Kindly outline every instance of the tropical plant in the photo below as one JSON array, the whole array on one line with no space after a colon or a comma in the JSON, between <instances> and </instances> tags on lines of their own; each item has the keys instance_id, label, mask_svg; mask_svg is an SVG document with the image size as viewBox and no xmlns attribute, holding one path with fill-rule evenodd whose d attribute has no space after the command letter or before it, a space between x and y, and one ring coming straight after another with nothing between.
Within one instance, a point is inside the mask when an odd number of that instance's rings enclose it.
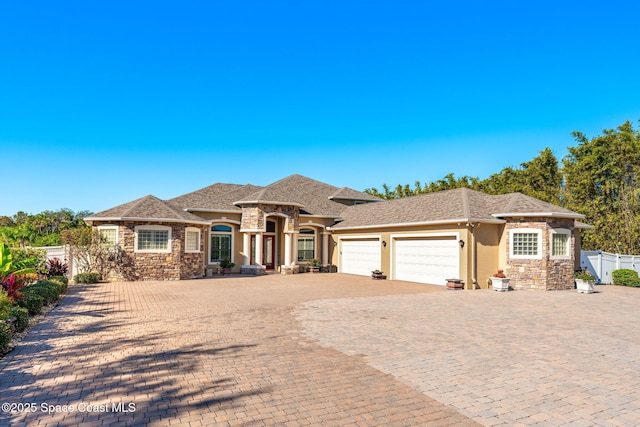
<instances>
[{"instance_id":1,"label":"tropical plant","mask_svg":"<svg viewBox=\"0 0 640 427\"><path fill-rule=\"evenodd\" d=\"M53 258L47 261L46 273L48 277L61 276L65 276L68 272L68 267L67 263L63 263L59 258Z\"/></svg>"},{"instance_id":2,"label":"tropical plant","mask_svg":"<svg viewBox=\"0 0 640 427\"><path fill-rule=\"evenodd\" d=\"M20 291L25 285L25 280L12 272L9 276L2 278L0 284L10 301L14 301L21 300L23 297Z\"/></svg>"}]
</instances>

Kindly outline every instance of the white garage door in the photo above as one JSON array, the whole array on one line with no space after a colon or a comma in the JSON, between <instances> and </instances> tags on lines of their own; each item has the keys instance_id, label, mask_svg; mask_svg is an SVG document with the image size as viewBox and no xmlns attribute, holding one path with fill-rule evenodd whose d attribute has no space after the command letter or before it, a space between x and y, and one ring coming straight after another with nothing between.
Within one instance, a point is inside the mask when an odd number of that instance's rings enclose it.
<instances>
[{"instance_id":1,"label":"white garage door","mask_svg":"<svg viewBox=\"0 0 640 427\"><path fill-rule=\"evenodd\" d=\"M400 280L439 285L446 285L446 279L459 277L459 253L460 249L457 240L453 239L395 239L394 244L394 279Z\"/></svg>"},{"instance_id":2,"label":"white garage door","mask_svg":"<svg viewBox=\"0 0 640 427\"><path fill-rule=\"evenodd\" d=\"M380 242L379 239L359 239L357 240L341 240L341 272L346 273L360 275L371 275L371 271L380 268L381 256Z\"/></svg>"}]
</instances>

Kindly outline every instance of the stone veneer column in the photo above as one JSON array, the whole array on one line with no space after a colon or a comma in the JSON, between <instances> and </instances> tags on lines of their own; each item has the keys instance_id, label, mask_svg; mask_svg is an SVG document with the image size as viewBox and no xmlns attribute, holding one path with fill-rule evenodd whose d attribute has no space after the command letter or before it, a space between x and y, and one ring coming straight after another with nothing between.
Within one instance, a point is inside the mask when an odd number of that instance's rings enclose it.
<instances>
[{"instance_id":1,"label":"stone veneer column","mask_svg":"<svg viewBox=\"0 0 640 427\"><path fill-rule=\"evenodd\" d=\"M250 264L251 246L251 237L250 233L244 232L243 235L243 265L245 266Z\"/></svg>"}]
</instances>

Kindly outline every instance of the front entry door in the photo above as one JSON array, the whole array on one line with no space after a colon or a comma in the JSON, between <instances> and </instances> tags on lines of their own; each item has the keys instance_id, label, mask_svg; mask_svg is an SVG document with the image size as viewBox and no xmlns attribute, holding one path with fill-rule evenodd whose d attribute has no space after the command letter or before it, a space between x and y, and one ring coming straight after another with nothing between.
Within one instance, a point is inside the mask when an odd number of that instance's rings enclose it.
<instances>
[{"instance_id":1,"label":"front entry door","mask_svg":"<svg viewBox=\"0 0 640 427\"><path fill-rule=\"evenodd\" d=\"M273 270L275 265L274 261L275 255L275 235L263 235L263 250L262 263L267 270ZM251 235L251 262L255 264L255 250L256 246L255 243L256 235Z\"/></svg>"}]
</instances>

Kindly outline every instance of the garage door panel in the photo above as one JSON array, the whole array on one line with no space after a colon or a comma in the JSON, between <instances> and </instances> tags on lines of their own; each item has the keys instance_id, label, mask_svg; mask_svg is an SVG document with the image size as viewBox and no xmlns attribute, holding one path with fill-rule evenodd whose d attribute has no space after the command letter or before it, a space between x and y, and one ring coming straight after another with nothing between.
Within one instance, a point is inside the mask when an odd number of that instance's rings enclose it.
<instances>
[{"instance_id":1,"label":"garage door panel","mask_svg":"<svg viewBox=\"0 0 640 427\"><path fill-rule=\"evenodd\" d=\"M403 240L399 239L395 241L394 272L395 279L440 285L445 285L448 278L457 278L459 274L459 249L456 239L410 239Z\"/></svg>"},{"instance_id":2,"label":"garage door panel","mask_svg":"<svg viewBox=\"0 0 640 427\"><path fill-rule=\"evenodd\" d=\"M351 274L363 275L368 276L373 269L380 268L380 259L381 253L379 240L345 240L341 241L341 272Z\"/></svg>"}]
</instances>

